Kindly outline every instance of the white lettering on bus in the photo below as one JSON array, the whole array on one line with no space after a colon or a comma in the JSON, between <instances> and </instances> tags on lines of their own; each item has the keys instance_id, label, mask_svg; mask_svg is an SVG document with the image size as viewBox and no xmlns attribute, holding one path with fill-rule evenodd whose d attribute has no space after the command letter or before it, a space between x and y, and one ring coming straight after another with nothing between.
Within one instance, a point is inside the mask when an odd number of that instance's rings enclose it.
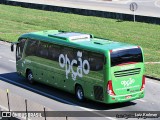
<instances>
[{"instance_id":1,"label":"white lettering on bus","mask_svg":"<svg viewBox=\"0 0 160 120\"><path fill-rule=\"evenodd\" d=\"M82 52L78 51L77 53L78 61L75 59L74 58L71 62L69 59L67 55L66 53L66 55L60 54L59 59L59 63L60 67L64 68L65 66L66 73L66 77L68 80L68 75L71 71L72 73L72 79L75 80L76 80L76 78L77 76L82 77L83 77L83 73L86 74L88 74L90 70L90 66L88 61L86 60L82 61ZM75 69L74 71L73 66L76 66L78 63L79 61L79 64L76 71Z\"/></svg>"},{"instance_id":2,"label":"white lettering on bus","mask_svg":"<svg viewBox=\"0 0 160 120\"><path fill-rule=\"evenodd\" d=\"M121 80L121 84L125 87L128 87L129 86L135 82L135 80L131 78L128 79L130 80L124 81L126 80L122 81Z\"/></svg>"}]
</instances>

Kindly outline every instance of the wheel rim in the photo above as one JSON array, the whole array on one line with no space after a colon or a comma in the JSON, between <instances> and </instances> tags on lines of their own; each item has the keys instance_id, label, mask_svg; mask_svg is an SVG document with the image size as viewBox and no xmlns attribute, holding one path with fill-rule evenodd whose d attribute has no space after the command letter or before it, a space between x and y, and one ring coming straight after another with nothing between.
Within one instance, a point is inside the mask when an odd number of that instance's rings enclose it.
<instances>
[{"instance_id":1,"label":"wheel rim","mask_svg":"<svg viewBox=\"0 0 160 120\"><path fill-rule=\"evenodd\" d=\"M81 89L78 89L77 91L77 95L78 99L82 100L83 98L83 93Z\"/></svg>"},{"instance_id":2,"label":"wheel rim","mask_svg":"<svg viewBox=\"0 0 160 120\"><path fill-rule=\"evenodd\" d=\"M32 81L33 77L33 75L31 74L28 75L28 80L31 81Z\"/></svg>"}]
</instances>

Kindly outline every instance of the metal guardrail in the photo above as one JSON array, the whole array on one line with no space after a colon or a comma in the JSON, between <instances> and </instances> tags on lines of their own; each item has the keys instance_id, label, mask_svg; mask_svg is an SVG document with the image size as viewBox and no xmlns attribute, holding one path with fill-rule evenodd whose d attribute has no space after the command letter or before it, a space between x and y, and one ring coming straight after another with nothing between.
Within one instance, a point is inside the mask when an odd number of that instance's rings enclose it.
<instances>
[{"instance_id":1,"label":"metal guardrail","mask_svg":"<svg viewBox=\"0 0 160 120\"><path fill-rule=\"evenodd\" d=\"M36 101L26 100L28 99L23 98L23 97L10 92L9 90L4 90L0 89L0 119L8 118L13 117L11 118L16 118L22 120L53 120L69 120L67 116L65 117L47 117L47 112L49 112L54 111L49 108L43 106L43 105L36 103ZM25 92L24 94L26 94ZM28 116L29 115L31 116Z\"/></svg>"},{"instance_id":2,"label":"metal guardrail","mask_svg":"<svg viewBox=\"0 0 160 120\"><path fill-rule=\"evenodd\" d=\"M51 11L61 12L68 13L79 14L81 15L94 16L108 18L116 19L120 21L120 20L123 21L123 20L126 21L133 21L133 15L123 13L119 13L103 11L92 10L84 9L74 8L64 7L49 5L38 4L32 3L27 3L14 1L2 0L0 2L0 4L12 5L15 6L19 6L27 8L37 9ZM155 24L160 24L160 18L156 17L146 16L136 15L136 21L139 22L143 22Z\"/></svg>"}]
</instances>

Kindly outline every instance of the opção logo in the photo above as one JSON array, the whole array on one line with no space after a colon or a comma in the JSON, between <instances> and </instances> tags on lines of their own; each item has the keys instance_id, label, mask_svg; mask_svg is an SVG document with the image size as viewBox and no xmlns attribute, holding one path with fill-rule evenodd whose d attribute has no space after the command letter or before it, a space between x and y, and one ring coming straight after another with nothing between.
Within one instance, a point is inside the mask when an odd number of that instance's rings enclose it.
<instances>
[{"instance_id":1,"label":"op\u00e7\u00e3o logo","mask_svg":"<svg viewBox=\"0 0 160 120\"><path fill-rule=\"evenodd\" d=\"M124 87L128 87L129 86L135 82L135 80L131 78L128 79L130 80L125 81L127 80L121 81L121 83Z\"/></svg>"},{"instance_id":2,"label":"op\u00e7\u00e3o logo","mask_svg":"<svg viewBox=\"0 0 160 120\"><path fill-rule=\"evenodd\" d=\"M67 80L68 79L68 75L71 71L72 73L72 79L75 80L76 80L76 78L77 76L82 77L83 77L83 73L86 74L88 74L90 70L90 66L88 60L83 60L82 62L82 52L78 51L77 53L78 61L75 59L74 58L71 62L69 59L67 55L66 53L66 55L60 54L59 59L59 63L60 67L64 68L65 66L66 76ZM72 66L75 66L78 65L76 70L72 68L74 67ZM79 66L78 64L79 62Z\"/></svg>"}]
</instances>

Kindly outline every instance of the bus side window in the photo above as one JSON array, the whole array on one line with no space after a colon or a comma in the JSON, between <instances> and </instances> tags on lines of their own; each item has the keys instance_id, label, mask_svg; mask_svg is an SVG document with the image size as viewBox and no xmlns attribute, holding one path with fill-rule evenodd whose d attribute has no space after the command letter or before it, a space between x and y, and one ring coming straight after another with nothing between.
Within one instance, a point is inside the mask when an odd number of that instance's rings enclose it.
<instances>
[{"instance_id":1,"label":"bus side window","mask_svg":"<svg viewBox=\"0 0 160 120\"><path fill-rule=\"evenodd\" d=\"M24 47L26 40L27 39L21 39L17 45L16 52L16 60L20 60L22 57Z\"/></svg>"},{"instance_id":2,"label":"bus side window","mask_svg":"<svg viewBox=\"0 0 160 120\"><path fill-rule=\"evenodd\" d=\"M62 50L62 54L64 55L68 55L67 56L71 62L74 58L73 48L72 50L72 48L64 47Z\"/></svg>"},{"instance_id":3,"label":"bus side window","mask_svg":"<svg viewBox=\"0 0 160 120\"><path fill-rule=\"evenodd\" d=\"M49 51L48 50L48 43L44 42L41 42L41 40L38 47L37 56L44 58L48 58Z\"/></svg>"},{"instance_id":4,"label":"bus side window","mask_svg":"<svg viewBox=\"0 0 160 120\"><path fill-rule=\"evenodd\" d=\"M49 47L49 59L56 61L60 60L59 59L59 55L61 54L61 47L58 45L50 44Z\"/></svg>"},{"instance_id":5,"label":"bus side window","mask_svg":"<svg viewBox=\"0 0 160 120\"><path fill-rule=\"evenodd\" d=\"M95 53L97 54L93 53L91 53L89 57L90 69L93 71L98 71L103 70L104 60L104 56L100 54Z\"/></svg>"},{"instance_id":6,"label":"bus side window","mask_svg":"<svg viewBox=\"0 0 160 120\"><path fill-rule=\"evenodd\" d=\"M87 60L89 63L89 52L88 51L84 51L83 49L82 54L82 61ZM85 64L84 69L88 69L88 66L86 65Z\"/></svg>"},{"instance_id":7,"label":"bus side window","mask_svg":"<svg viewBox=\"0 0 160 120\"><path fill-rule=\"evenodd\" d=\"M36 52L38 49L37 50L39 41L37 40L28 40L28 41L25 53L27 57L28 56L36 56L36 53L38 52Z\"/></svg>"}]
</instances>

